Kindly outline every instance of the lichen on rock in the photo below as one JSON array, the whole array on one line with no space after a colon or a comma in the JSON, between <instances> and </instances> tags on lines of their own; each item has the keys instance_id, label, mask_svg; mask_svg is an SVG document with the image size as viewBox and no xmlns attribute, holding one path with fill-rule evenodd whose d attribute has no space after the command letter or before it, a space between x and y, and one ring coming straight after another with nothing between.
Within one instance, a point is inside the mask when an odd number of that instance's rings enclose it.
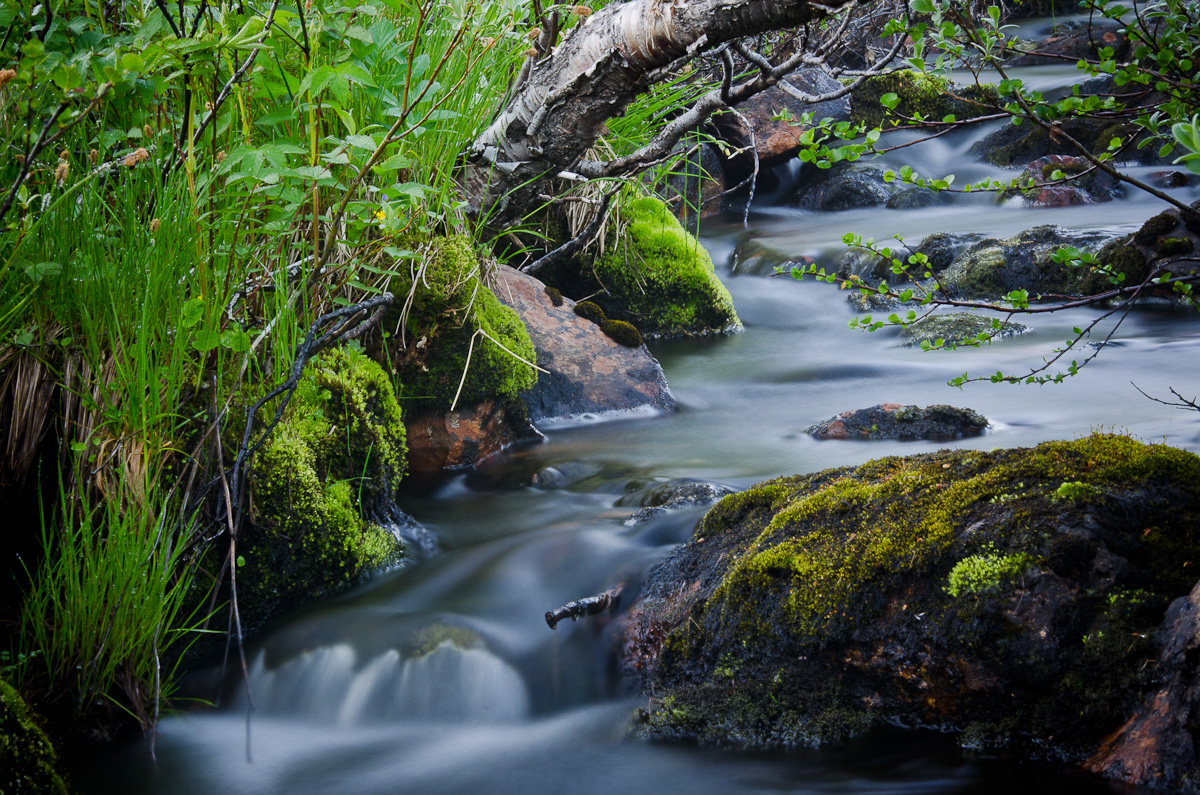
<instances>
[{"instance_id":1,"label":"lichen on rock","mask_svg":"<svg viewBox=\"0 0 1200 795\"><path fill-rule=\"evenodd\" d=\"M338 590L366 574L401 560L406 555L402 541L378 522L391 514L391 503L406 467L405 425L389 378L379 365L358 351L341 348L328 351L309 364L283 418L254 459L250 475L254 524L239 536L239 592L249 604L272 610L280 604Z\"/></svg>"},{"instance_id":2,"label":"lichen on rock","mask_svg":"<svg viewBox=\"0 0 1200 795\"><path fill-rule=\"evenodd\" d=\"M702 520L692 539L652 572L625 621L622 661L656 696L638 718L642 735L758 748L823 743L885 723L956 731L970 747L1004 747L1037 756L1083 763L1143 705L1153 704L1164 683L1153 661L1166 606L1190 592L1198 575L1189 564L1200 556L1200 458L1183 450L1100 434L1077 440L1045 443L1031 449L942 451L770 481L719 501ZM1177 787L1200 769L1194 750L1157 783Z\"/></svg>"},{"instance_id":3,"label":"lichen on rock","mask_svg":"<svg viewBox=\"0 0 1200 795\"><path fill-rule=\"evenodd\" d=\"M64 795L69 791L60 773L56 751L19 694L4 680L0 678L0 793L25 793L29 795Z\"/></svg>"}]
</instances>

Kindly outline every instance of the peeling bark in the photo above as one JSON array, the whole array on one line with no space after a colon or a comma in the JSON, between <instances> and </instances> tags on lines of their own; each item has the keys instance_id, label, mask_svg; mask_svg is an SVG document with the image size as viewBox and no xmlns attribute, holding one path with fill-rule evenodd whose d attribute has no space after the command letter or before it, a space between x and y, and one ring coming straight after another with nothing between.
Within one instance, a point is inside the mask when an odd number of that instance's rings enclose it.
<instances>
[{"instance_id":1,"label":"peeling bark","mask_svg":"<svg viewBox=\"0 0 1200 795\"><path fill-rule=\"evenodd\" d=\"M548 192L546 182L575 167L601 135L606 121L622 113L635 98L668 73L670 66L681 59L736 39L807 23L853 0L831 0L819 5L808 0L634 0L610 5L583 20L550 55L536 64L515 96L466 154L459 177L466 194L488 227L499 231L514 224L538 202L538 196Z\"/></svg>"}]
</instances>

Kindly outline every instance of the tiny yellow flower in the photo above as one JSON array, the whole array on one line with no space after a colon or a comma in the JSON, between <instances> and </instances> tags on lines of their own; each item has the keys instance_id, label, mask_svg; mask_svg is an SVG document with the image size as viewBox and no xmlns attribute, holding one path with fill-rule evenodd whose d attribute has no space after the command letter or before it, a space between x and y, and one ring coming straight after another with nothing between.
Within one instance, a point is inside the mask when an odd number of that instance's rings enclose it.
<instances>
[{"instance_id":1,"label":"tiny yellow flower","mask_svg":"<svg viewBox=\"0 0 1200 795\"><path fill-rule=\"evenodd\" d=\"M386 216L382 210L377 210L375 213L375 218L380 221L385 220Z\"/></svg>"}]
</instances>

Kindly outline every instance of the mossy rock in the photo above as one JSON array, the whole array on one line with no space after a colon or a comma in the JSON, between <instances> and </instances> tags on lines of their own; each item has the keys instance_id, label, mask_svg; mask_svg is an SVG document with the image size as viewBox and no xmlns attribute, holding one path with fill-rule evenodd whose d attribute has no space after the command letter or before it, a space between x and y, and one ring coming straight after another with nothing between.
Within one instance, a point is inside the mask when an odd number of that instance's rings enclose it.
<instances>
[{"instance_id":1,"label":"mossy rock","mask_svg":"<svg viewBox=\"0 0 1200 795\"><path fill-rule=\"evenodd\" d=\"M254 524L239 537L238 585L245 618L248 605L254 615L264 616L298 600L342 589L367 574L400 561L405 555L404 544L380 523L392 517L392 501L406 467L405 425L390 379L380 366L362 353L340 347L327 352L307 366L285 415L254 459L250 474Z\"/></svg>"},{"instance_id":2,"label":"mossy rock","mask_svg":"<svg viewBox=\"0 0 1200 795\"><path fill-rule=\"evenodd\" d=\"M1123 241L1112 241L1104 246L1097 254L1100 265L1108 268L1109 272L1093 268L1080 274L1074 291L1082 295L1094 295L1116 288L1111 278L1124 276L1122 284L1132 286L1143 282L1150 273L1149 261L1138 248Z\"/></svg>"},{"instance_id":3,"label":"mossy rock","mask_svg":"<svg viewBox=\"0 0 1200 795\"><path fill-rule=\"evenodd\" d=\"M702 336L735 332L742 328L727 289L716 276L711 257L694 236L687 232L663 202L654 196L625 200L613 214L606 237L603 256L592 251L575 260L563 260L537 275L578 302L576 312L598 323L602 322L596 308L606 317L633 325L645 339ZM633 341L632 335L617 331L623 340Z\"/></svg>"},{"instance_id":4,"label":"mossy rock","mask_svg":"<svg viewBox=\"0 0 1200 795\"><path fill-rule=\"evenodd\" d=\"M1022 232L1006 240L985 239L975 244L959 255L951 266L942 271L935 279L941 287L956 297L974 297L994 300L1014 290L1026 290L1031 299L1043 294L1082 294L1094 281L1092 272L1054 260L1054 255L1060 247L1069 246L1091 252L1112 241L1105 233L1070 231L1053 226L1039 226Z\"/></svg>"},{"instance_id":5,"label":"mossy rock","mask_svg":"<svg viewBox=\"0 0 1200 795\"><path fill-rule=\"evenodd\" d=\"M829 742L883 723L964 732L967 743L999 742L1025 754L1083 761L1162 686L1158 671L1144 662L1156 656L1154 636L1168 604L1192 591L1200 558L1200 459L1190 452L1115 435L1097 436L993 452L959 450L876 460L864 465L769 481L720 501L700 522L693 539L652 572L626 620L623 663L645 675L645 687L656 696L638 718L643 736L762 748ZM1022 732L1003 731L1016 717Z\"/></svg>"},{"instance_id":6,"label":"mossy rock","mask_svg":"<svg viewBox=\"0 0 1200 795\"><path fill-rule=\"evenodd\" d=\"M996 104L1000 98L992 85L953 86L949 80L908 70L901 70L870 78L851 93L851 122L866 124L868 128L883 127L889 111L879 102L883 96L890 93L896 94L899 100L894 110L907 117L939 122L949 115L954 115L959 121L982 115L988 111L966 100ZM962 98L951 97L951 92ZM908 126L902 121L898 126Z\"/></svg>"},{"instance_id":7,"label":"mossy rock","mask_svg":"<svg viewBox=\"0 0 1200 795\"><path fill-rule=\"evenodd\" d=\"M397 272L388 286L397 299L385 317L383 328L391 335L377 357L390 363L395 372L398 397L410 408L425 407L448 409L457 395L460 407L494 399L510 404L536 383L537 371L523 362L535 362L534 347L518 314L500 303L484 281L480 262L470 240L463 236L440 237L426 243L425 256L408 271ZM412 294L410 310L404 312L405 298ZM397 329L403 319L405 325L403 339Z\"/></svg>"},{"instance_id":8,"label":"mossy rock","mask_svg":"<svg viewBox=\"0 0 1200 795\"><path fill-rule=\"evenodd\" d=\"M620 234L608 241L606 251L594 264L596 276L617 305L604 307L613 319L628 321L647 337L701 336L738 330L742 327L728 291L716 276L711 257L695 237L688 233L661 200L650 196L623 202L617 213L618 221L614 228Z\"/></svg>"},{"instance_id":9,"label":"mossy rock","mask_svg":"<svg viewBox=\"0 0 1200 795\"><path fill-rule=\"evenodd\" d=\"M39 795L46 793L63 794L70 792L58 770L59 763L55 749L39 725L37 719L14 688L0 678L0 793Z\"/></svg>"}]
</instances>

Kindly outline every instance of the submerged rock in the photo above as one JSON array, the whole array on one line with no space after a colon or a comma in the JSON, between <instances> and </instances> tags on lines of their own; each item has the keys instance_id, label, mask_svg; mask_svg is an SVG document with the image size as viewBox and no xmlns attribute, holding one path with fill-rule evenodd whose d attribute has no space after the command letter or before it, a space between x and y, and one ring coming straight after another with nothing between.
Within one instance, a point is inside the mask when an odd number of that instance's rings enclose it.
<instances>
[{"instance_id":1,"label":"submerged rock","mask_svg":"<svg viewBox=\"0 0 1200 795\"><path fill-rule=\"evenodd\" d=\"M893 403L883 403L870 408L846 411L828 420L810 427L804 432L819 439L923 439L946 440L981 434L989 424L986 418L971 410L942 405L923 407Z\"/></svg>"},{"instance_id":2,"label":"submerged rock","mask_svg":"<svg viewBox=\"0 0 1200 795\"><path fill-rule=\"evenodd\" d=\"M541 374L536 384L521 396L531 422L645 408L669 410L675 405L661 367L643 345L627 346L607 335L601 326L575 313L576 302L561 296L557 305L539 280L506 267L499 270L498 297L519 314L527 329L535 350L536 364L549 372Z\"/></svg>"},{"instance_id":3,"label":"submerged rock","mask_svg":"<svg viewBox=\"0 0 1200 795\"><path fill-rule=\"evenodd\" d=\"M993 317L970 312L944 312L930 315L908 324L901 332L900 336L906 345L917 346L925 342L935 345L938 340L943 340L945 344L959 345L964 343L985 341L1024 333L1029 328L1022 324L1008 321L993 323Z\"/></svg>"},{"instance_id":4,"label":"submerged rock","mask_svg":"<svg viewBox=\"0 0 1200 795\"><path fill-rule=\"evenodd\" d=\"M657 484L617 500L617 506L637 505L641 508L623 521L627 527L643 523L656 516L682 508L711 504L735 491L728 487L710 482L685 479L680 479Z\"/></svg>"},{"instance_id":5,"label":"submerged rock","mask_svg":"<svg viewBox=\"0 0 1200 795\"><path fill-rule=\"evenodd\" d=\"M1111 777L1196 791L1200 770L1191 736L1198 695L1196 560L1200 561L1200 458L1185 451L1108 434L995 452L960 450L882 459L864 465L772 480L721 501L703 518L692 540L652 571L625 620L619 661L655 696L636 720L642 736L759 749L825 744L885 723L953 732L963 745L1084 764Z\"/></svg>"}]
</instances>

